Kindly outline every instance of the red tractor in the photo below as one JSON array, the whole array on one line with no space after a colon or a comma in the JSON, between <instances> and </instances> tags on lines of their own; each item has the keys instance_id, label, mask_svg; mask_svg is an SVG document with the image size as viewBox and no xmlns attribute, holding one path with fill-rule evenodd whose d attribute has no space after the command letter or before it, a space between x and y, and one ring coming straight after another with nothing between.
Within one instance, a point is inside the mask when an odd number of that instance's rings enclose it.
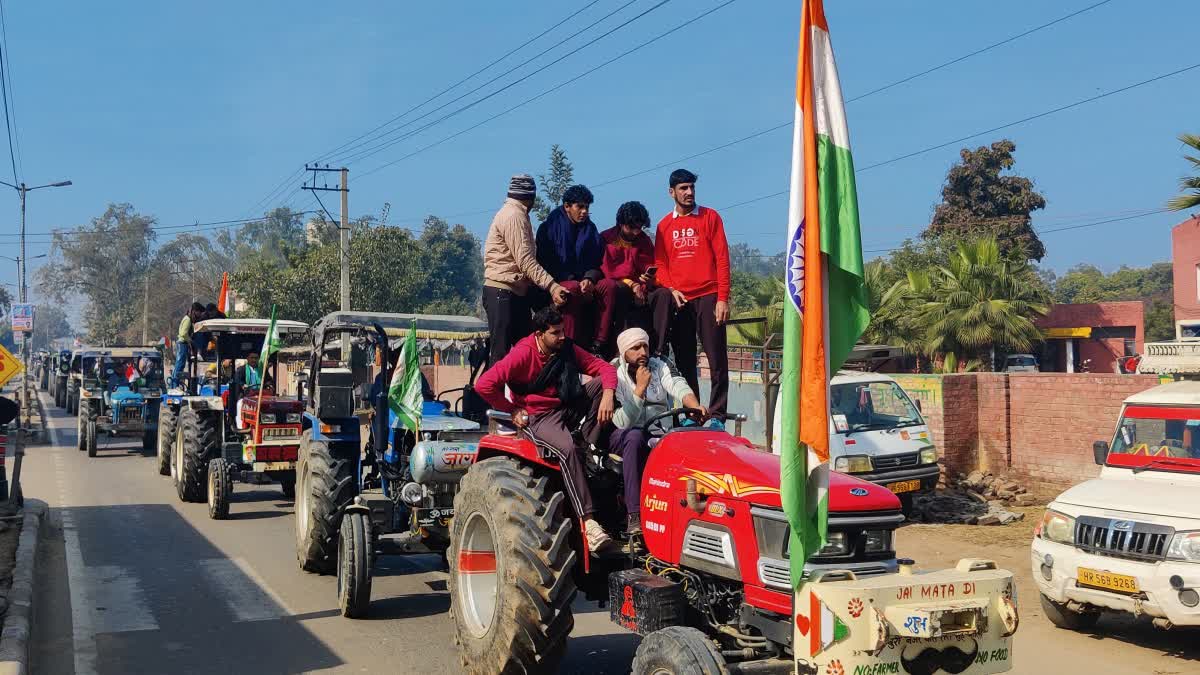
<instances>
[{"instance_id":1,"label":"red tractor","mask_svg":"<svg viewBox=\"0 0 1200 675\"><path fill-rule=\"evenodd\" d=\"M645 637L633 663L633 673L794 672L792 594L787 551L789 527L780 504L780 459L725 431L680 424L682 416L699 411L676 409L655 419L676 418L670 432L654 422L648 428L657 439L642 478L641 519L645 546L628 546L619 554L596 558L588 552L580 521L564 491L559 465L551 453L520 436L491 434L481 439L477 459L459 483L449 558L451 607L463 669L468 673L555 672L573 627L572 602L577 592L609 606L613 621ZM810 560L810 572L818 576L834 570L844 578L896 571L892 532L903 520L898 499L883 487L835 473L830 484L830 543ZM589 459L589 484L603 524L610 533L620 532L625 521L620 468L608 454L597 450ZM493 412L494 421L507 417Z\"/></svg>"}]
</instances>

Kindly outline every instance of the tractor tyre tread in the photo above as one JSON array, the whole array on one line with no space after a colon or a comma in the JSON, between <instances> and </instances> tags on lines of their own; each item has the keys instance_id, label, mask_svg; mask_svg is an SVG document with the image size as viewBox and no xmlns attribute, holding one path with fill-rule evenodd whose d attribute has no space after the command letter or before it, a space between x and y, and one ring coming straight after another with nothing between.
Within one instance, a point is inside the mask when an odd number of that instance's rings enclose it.
<instances>
[{"instance_id":1,"label":"tractor tyre tread","mask_svg":"<svg viewBox=\"0 0 1200 675\"><path fill-rule=\"evenodd\" d=\"M86 423L85 445L88 457L97 457L97 445L98 441L97 434L97 424L95 418L89 417Z\"/></svg>"},{"instance_id":2,"label":"tractor tyre tread","mask_svg":"<svg viewBox=\"0 0 1200 675\"><path fill-rule=\"evenodd\" d=\"M170 472L171 453L173 452L178 420L178 415L170 407L164 406L160 409L156 448L157 454L157 470L160 475L169 476Z\"/></svg>"},{"instance_id":3,"label":"tractor tyre tread","mask_svg":"<svg viewBox=\"0 0 1200 675\"><path fill-rule=\"evenodd\" d=\"M230 499L232 491L232 484L229 472L229 466L223 458L218 457L210 460L207 467L208 475L206 499L210 518L214 520L223 520L228 518L230 507Z\"/></svg>"},{"instance_id":4,"label":"tractor tyre tread","mask_svg":"<svg viewBox=\"0 0 1200 675\"><path fill-rule=\"evenodd\" d=\"M182 466L178 467L177 490L181 501L198 503L206 501L206 486L208 463L217 453L217 436L218 430L214 421L215 416L201 414L197 411L186 407L181 412L179 420L179 429L183 440Z\"/></svg>"},{"instance_id":5,"label":"tractor tyre tread","mask_svg":"<svg viewBox=\"0 0 1200 675\"><path fill-rule=\"evenodd\" d=\"M341 616L348 618L363 618L369 607L372 582L373 550L372 524L368 515L360 512L351 512L344 515L339 534L338 579L337 583Z\"/></svg>"},{"instance_id":6,"label":"tractor tyre tread","mask_svg":"<svg viewBox=\"0 0 1200 675\"><path fill-rule=\"evenodd\" d=\"M343 508L357 495L357 462L334 454L327 443L311 440L311 431L306 431L302 438L296 490L308 490L307 502L312 513L301 513L297 508L297 557L301 568L306 571L321 574L335 573L339 531ZM308 530L302 531L301 518L310 518ZM311 474L311 484L306 484L303 479L306 473Z\"/></svg>"},{"instance_id":7,"label":"tractor tyre tread","mask_svg":"<svg viewBox=\"0 0 1200 675\"><path fill-rule=\"evenodd\" d=\"M726 663L714 643L700 630L683 626L671 626L651 633L644 638L636 651L631 670L631 675L647 675L651 673L669 673L673 675L728 675Z\"/></svg>"},{"instance_id":8,"label":"tractor tyre tread","mask_svg":"<svg viewBox=\"0 0 1200 675\"><path fill-rule=\"evenodd\" d=\"M555 673L566 652L568 637L575 624L571 607L576 591L573 573L577 553L570 543L574 532L573 521L562 490L532 468L505 457L487 459L473 466L460 481L449 554L451 617L455 625L455 641L465 673ZM462 538L468 515L481 512L491 525L497 554L497 577L506 580L499 584L495 615L486 634L480 639L469 633L458 606L458 558L453 552Z\"/></svg>"}]
</instances>

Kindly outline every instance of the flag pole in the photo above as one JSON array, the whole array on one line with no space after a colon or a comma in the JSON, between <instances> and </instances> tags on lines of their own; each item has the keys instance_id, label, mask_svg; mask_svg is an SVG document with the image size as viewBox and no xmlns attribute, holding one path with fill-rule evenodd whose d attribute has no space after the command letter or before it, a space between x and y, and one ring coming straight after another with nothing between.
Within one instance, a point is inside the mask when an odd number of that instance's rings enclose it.
<instances>
[{"instance_id":1,"label":"flag pole","mask_svg":"<svg viewBox=\"0 0 1200 675\"><path fill-rule=\"evenodd\" d=\"M263 397L263 389L265 385L265 376L269 363L271 357L272 351L268 349L264 349L267 353L260 367L259 380L258 384L259 388L257 404L257 410L254 433L252 437L252 442L256 445L258 441L263 411L262 399ZM273 303L270 322L267 333L264 337L264 344L273 338L276 313L276 307Z\"/></svg>"}]
</instances>

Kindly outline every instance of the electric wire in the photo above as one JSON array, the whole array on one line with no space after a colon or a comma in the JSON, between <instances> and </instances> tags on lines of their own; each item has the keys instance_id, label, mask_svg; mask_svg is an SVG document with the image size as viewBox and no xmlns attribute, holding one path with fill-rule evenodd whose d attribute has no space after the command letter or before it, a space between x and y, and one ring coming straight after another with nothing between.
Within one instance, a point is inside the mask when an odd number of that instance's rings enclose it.
<instances>
[{"instance_id":1,"label":"electric wire","mask_svg":"<svg viewBox=\"0 0 1200 675\"><path fill-rule=\"evenodd\" d=\"M3 1L0 0L0 39L4 46L2 55L5 80L7 84L7 94L11 111L12 126L14 130L13 135L13 140L15 144L16 162L20 175L24 175L20 141L19 126L17 118L12 73L9 56L9 42L7 38L5 13Z\"/></svg>"},{"instance_id":2,"label":"electric wire","mask_svg":"<svg viewBox=\"0 0 1200 675\"><path fill-rule=\"evenodd\" d=\"M8 43L4 40L4 44L0 46L0 93L3 99L3 104L10 158L14 185L20 185L16 164L16 157L12 124L10 117L9 92L7 81L7 61Z\"/></svg>"}]
</instances>

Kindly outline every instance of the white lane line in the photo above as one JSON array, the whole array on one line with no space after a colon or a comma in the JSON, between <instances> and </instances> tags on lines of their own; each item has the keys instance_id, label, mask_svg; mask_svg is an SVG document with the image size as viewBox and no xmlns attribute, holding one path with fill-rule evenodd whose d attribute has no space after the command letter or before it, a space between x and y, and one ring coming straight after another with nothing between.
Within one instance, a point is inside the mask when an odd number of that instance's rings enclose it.
<instances>
[{"instance_id":1,"label":"white lane line","mask_svg":"<svg viewBox=\"0 0 1200 675\"><path fill-rule=\"evenodd\" d=\"M209 587L215 589L227 608L238 622L250 622L276 619L295 614L286 604L279 595L272 591L266 583L244 559L215 558L198 561L198 565L208 582Z\"/></svg>"},{"instance_id":2,"label":"white lane line","mask_svg":"<svg viewBox=\"0 0 1200 675\"><path fill-rule=\"evenodd\" d=\"M88 586L84 594L88 600L94 632L98 634L154 630L159 628L136 573L126 568L106 565L87 568Z\"/></svg>"},{"instance_id":3,"label":"white lane line","mask_svg":"<svg viewBox=\"0 0 1200 675\"><path fill-rule=\"evenodd\" d=\"M74 669L75 675L96 675L97 648L95 643L91 612L87 599L85 590L86 576L80 548L78 532L72 513L68 510L62 510L61 515L64 538L73 629ZM62 467L60 458L56 455L56 469L61 473ZM59 503L65 503L65 495L59 495L64 501Z\"/></svg>"}]
</instances>

